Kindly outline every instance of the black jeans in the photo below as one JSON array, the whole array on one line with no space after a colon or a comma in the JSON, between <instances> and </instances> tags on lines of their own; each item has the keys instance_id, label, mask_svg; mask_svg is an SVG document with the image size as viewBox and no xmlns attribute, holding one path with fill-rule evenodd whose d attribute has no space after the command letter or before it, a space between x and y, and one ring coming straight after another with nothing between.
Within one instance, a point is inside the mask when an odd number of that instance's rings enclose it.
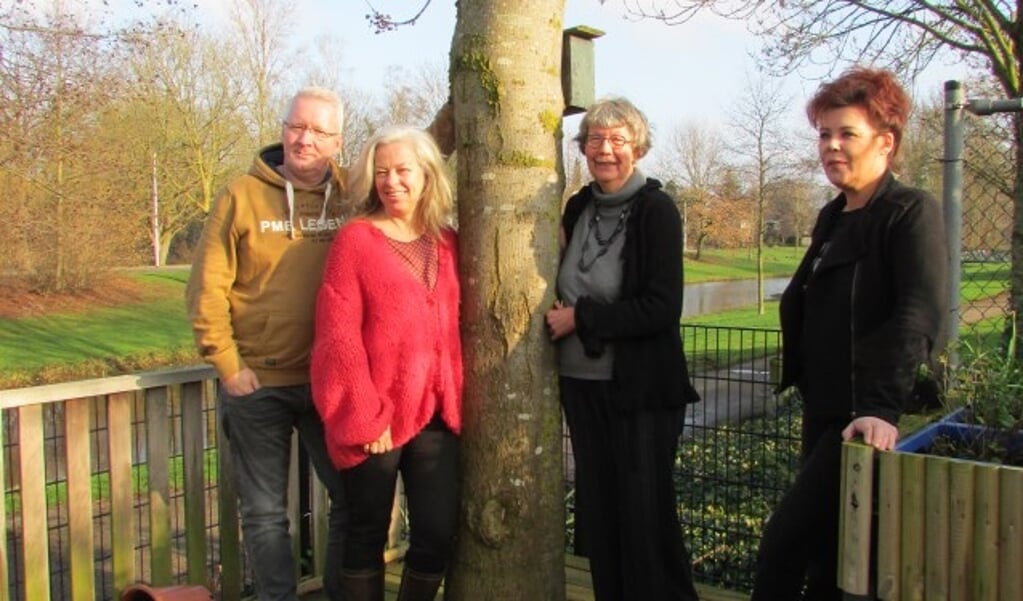
<instances>
[{"instance_id":1,"label":"black jeans","mask_svg":"<svg viewBox=\"0 0 1023 601\"><path fill-rule=\"evenodd\" d=\"M350 571L377 569L383 567L383 553L386 543L397 476L399 470L404 484L410 531L410 546L405 558L406 566L424 574L445 573L450 558L457 526L459 491L459 440L437 416L433 421L406 444L387 453L372 455L356 466L341 471L346 490L350 521L345 541L344 568Z\"/></svg>"},{"instance_id":2,"label":"black jeans","mask_svg":"<svg viewBox=\"0 0 1023 601\"><path fill-rule=\"evenodd\" d=\"M584 532L596 601L693 601L698 598L693 584L690 557L683 541L673 480L673 470L684 410L643 411L634 413L621 413L611 395L610 382L561 377L561 397L570 433L575 462L576 508L576 527Z\"/></svg>"},{"instance_id":3,"label":"black jeans","mask_svg":"<svg viewBox=\"0 0 1023 601\"><path fill-rule=\"evenodd\" d=\"M803 599L807 601L841 601L843 592L838 588L837 575L842 430L849 420L820 419L804 415L802 435L802 466L792 486L772 513L766 523L758 553L756 577L751 601L783 601Z\"/></svg>"}]
</instances>

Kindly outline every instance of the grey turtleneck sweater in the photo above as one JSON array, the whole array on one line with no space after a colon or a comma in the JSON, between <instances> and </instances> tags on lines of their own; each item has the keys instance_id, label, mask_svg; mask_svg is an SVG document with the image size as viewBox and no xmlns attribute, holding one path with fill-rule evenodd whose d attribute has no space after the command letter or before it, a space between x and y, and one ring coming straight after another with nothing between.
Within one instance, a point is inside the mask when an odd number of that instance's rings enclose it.
<instances>
[{"instance_id":1,"label":"grey turtleneck sweater","mask_svg":"<svg viewBox=\"0 0 1023 601\"><path fill-rule=\"evenodd\" d=\"M568 306L574 306L579 297L588 296L599 302L611 302L619 298L622 279L621 251L624 245L626 223L634 196L647 181L637 168L617 193L604 194L595 182L589 183L595 201L584 209L567 245L557 280L559 298ZM614 348L608 343L602 356L594 358L586 356L578 336L574 332L559 341L559 371L562 376L588 380L611 380L614 361Z\"/></svg>"}]
</instances>

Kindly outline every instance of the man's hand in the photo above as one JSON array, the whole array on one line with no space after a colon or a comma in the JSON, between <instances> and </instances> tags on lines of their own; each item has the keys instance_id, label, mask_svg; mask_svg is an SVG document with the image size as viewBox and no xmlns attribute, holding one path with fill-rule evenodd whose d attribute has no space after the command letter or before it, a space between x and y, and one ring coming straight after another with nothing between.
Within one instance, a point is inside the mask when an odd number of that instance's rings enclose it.
<instances>
[{"instance_id":1,"label":"man's hand","mask_svg":"<svg viewBox=\"0 0 1023 601\"><path fill-rule=\"evenodd\" d=\"M546 313L545 318L551 340L556 341L570 334L575 330L574 307L567 307L560 301L556 301L553 307Z\"/></svg>"},{"instance_id":2,"label":"man's hand","mask_svg":"<svg viewBox=\"0 0 1023 601\"><path fill-rule=\"evenodd\" d=\"M258 378L253 370L246 367L232 376L222 381L223 386L227 393L234 397L239 397L251 394L261 388Z\"/></svg>"},{"instance_id":3,"label":"man's hand","mask_svg":"<svg viewBox=\"0 0 1023 601\"><path fill-rule=\"evenodd\" d=\"M391 431L389 425L380 437L376 440L363 446L364 450L367 454L383 454L393 449L393 445L391 437Z\"/></svg>"},{"instance_id":4,"label":"man's hand","mask_svg":"<svg viewBox=\"0 0 1023 601\"><path fill-rule=\"evenodd\" d=\"M849 441L858 434L862 434L865 443L879 450L889 450L893 449L898 438L898 428L885 420L875 417L864 416L854 419L842 432L843 440Z\"/></svg>"}]
</instances>

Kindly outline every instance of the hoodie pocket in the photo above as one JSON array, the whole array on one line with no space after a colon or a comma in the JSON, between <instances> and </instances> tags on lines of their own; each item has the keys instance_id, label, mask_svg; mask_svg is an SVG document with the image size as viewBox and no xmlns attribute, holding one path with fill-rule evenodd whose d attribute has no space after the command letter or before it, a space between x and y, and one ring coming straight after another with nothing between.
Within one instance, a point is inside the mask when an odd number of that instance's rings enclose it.
<instances>
[{"instance_id":1,"label":"hoodie pocket","mask_svg":"<svg viewBox=\"0 0 1023 601\"><path fill-rule=\"evenodd\" d=\"M267 314L255 343L247 349L243 349L243 355L250 366L259 369L285 370L308 367L313 333L313 322L311 316L292 313L278 313Z\"/></svg>"}]
</instances>

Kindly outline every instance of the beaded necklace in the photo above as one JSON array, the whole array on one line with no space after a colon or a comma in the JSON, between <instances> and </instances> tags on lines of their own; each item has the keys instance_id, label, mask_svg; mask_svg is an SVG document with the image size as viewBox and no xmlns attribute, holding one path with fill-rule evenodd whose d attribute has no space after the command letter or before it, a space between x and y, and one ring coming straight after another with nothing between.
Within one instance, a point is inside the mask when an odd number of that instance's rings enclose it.
<instances>
[{"instance_id":1,"label":"beaded necklace","mask_svg":"<svg viewBox=\"0 0 1023 601\"><path fill-rule=\"evenodd\" d=\"M595 207L593 214L588 223L589 230L593 233L593 237L598 246L598 250L591 260L587 262L585 259L586 253L590 245L590 240L589 236L585 239L578 263L578 268L581 272L585 273L589 272L598 259L605 255L608 251L610 246L614 241L624 230L627 219L631 209L631 203L620 212L617 224L611 233L607 238L603 238L599 230L600 217L599 212Z\"/></svg>"}]
</instances>

